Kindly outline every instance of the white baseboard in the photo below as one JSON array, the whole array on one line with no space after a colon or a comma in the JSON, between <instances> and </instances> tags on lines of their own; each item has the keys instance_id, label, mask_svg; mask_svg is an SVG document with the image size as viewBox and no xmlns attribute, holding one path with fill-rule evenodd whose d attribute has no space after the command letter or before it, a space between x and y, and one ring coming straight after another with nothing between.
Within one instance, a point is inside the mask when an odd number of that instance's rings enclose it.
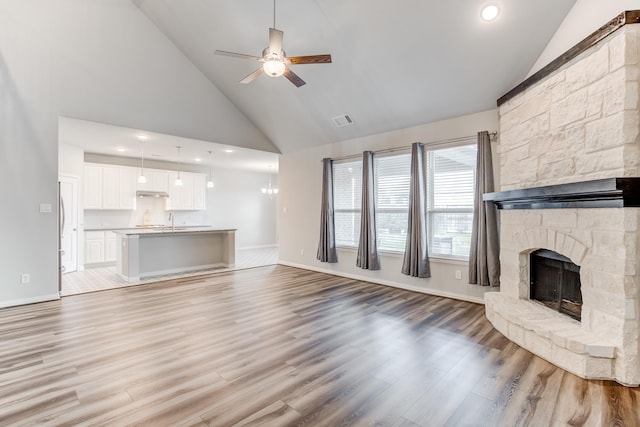
<instances>
[{"instance_id":1,"label":"white baseboard","mask_svg":"<svg viewBox=\"0 0 640 427\"><path fill-rule=\"evenodd\" d=\"M241 247L237 247L236 250L248 250L259 249L274 248L278 248L278 245L276 244L270 244L268 245L249 246Z\"/></svg>"},{"instance_id":2,"label":"white baseboard","mask_svg":"<svg viewBox=\"0 0 640 427\"><path fill-rule=\"evenodd\" d=\"M234 268L235 264L217 263L202 265L195 266L185 267L155 271L151 273L144 273L140 274L140 277L132 281L148 280L160 276L172 275L174 274L196 272L202 270L206 270L222 268ZM121 275L126 281L127 279Z\"/></svg>"},{"instance_id":3,"label":"white baseboard","mask_svg":"<svg viewBox=\"0 0 640 427\"><path fill-rule=\"evenodd\" d=\"M463 296L458 294L437 290L422 288L396 282L368 277L321 268L300 264L280 260L278 263L283 265L308 270L315 271L332 275L378 284L425 294L436 296L449 298L484 305L484 299L470 296Z\"/></svg>"},{"instance_id":4,"label":"white baseboard","mask_svg":"<svg viewBox=\"0 0 640 427\"><path fill-rule=\"evenodd\" d=\"M30 304L43 302L59 300L60 296L57 292L56 294L37 296L38 297L20 299L5 301L0 302L0 308L3 308L17 306Z\"/></svg>"}]
</instances>

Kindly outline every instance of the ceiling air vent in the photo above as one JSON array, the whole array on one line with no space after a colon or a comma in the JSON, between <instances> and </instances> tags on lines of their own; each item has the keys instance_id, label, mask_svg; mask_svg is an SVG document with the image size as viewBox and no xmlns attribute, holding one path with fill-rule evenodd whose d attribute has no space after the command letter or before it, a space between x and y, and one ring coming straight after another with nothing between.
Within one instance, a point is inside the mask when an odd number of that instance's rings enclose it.
<instances>
[{"instance_id":1,"label":"ceiling air vent","mask_svg":"<svg viewBox=\"0 0 640 427\"><path fill-rule=\"evenodd\" d=\"M347 126L355 124L354 123L353 119L347 114L341 114L343 115L339 115L332 118L333 121L337 127L342 127Z\"/></svg>"}]
</instances>

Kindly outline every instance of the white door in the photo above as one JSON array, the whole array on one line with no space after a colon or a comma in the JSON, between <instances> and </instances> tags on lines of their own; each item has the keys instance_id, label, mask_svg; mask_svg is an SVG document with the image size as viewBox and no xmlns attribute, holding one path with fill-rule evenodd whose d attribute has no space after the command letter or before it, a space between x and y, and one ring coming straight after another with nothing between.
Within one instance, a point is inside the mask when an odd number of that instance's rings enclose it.
<instances>
[{"instance_id":1,"label":"white door","mask_svg":"<svg viewBox=\"0 0 640 427\"><path fill-rule=\"evenodd\" d=\"M61 252L60 260L62 273L69 273L77 270L78 264L78 214L78 206L77 202L78 194L78 178L69 176L59 176L60 188L60 204L59 208L60 230L60 246Z\"/></svg>"}]
</instances>

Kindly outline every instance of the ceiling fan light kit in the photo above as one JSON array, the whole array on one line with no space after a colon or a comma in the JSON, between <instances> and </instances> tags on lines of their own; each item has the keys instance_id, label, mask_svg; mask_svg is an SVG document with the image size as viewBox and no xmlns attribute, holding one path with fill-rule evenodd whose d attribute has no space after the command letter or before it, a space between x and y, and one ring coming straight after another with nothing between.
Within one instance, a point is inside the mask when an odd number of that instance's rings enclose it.
<instances>
[{"instance_id":1,"label":"ceiling fan light kit","mask_svg":"<svg viewBox=\"0 0 640 427\"><path fill-rule=\"evenodd\" d=\"M286 65L283 56L273 53L269 53L264 56L265 60L263 64L263 69L265 73L269 76L274 77L278 77L283 75L286 69Z\"/></svg>"},{"instance_id":2,"label":"ceiling fan light kit","mask_svg":"<svg viewBox=\"0 0 640 427\"><path fill-rule=\"evenodd\" d=\"M290 69L288 65L331 63L332 61L330 54L292 57L286 57L286 53L282 50L283 32L276 29L275 20L275 0L274 1L274 27L269 29L269 46L263 50L262 57L255 56L226 51L216 50L215 54L253 60L264 63L263 65L240 81L243 85L251 82L261 74L264 73L272 77L278 77L283 75L298 88L307 83L303 80Z\"/></svg>"}]
</instances>

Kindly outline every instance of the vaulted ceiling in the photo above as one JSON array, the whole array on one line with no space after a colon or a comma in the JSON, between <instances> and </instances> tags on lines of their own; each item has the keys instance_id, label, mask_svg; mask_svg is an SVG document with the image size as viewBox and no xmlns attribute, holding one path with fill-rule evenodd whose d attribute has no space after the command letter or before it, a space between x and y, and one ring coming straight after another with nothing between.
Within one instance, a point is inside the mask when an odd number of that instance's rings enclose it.
<instances>
[{"instance_id":1,"label":"vaulted ceiling","mask_svg":"<svg viewBox=\"0 0 640 427\"><path fill-rule=\"evenodd\" d=\"M332 54L332 64L293 65L292 70L308 83L298 89L283 77L273 78L263 75L247 85L238 82L257 68L261 63L213 54L217 49L259 56L268 44L268 30L273 24L273 0L132 0L139 8L219 90L223 92L283 153L407 127L494 108L496 99L522 81L576 0L497 0L492 2L500 7L498 20L487 22L480 20L480 11L487 0L278 0L276 11L276 27L284 32L283 47L288 56ZM355 125L337 128L331 117L347 113L353 118Z\"/></svg>"}]
</instances>

